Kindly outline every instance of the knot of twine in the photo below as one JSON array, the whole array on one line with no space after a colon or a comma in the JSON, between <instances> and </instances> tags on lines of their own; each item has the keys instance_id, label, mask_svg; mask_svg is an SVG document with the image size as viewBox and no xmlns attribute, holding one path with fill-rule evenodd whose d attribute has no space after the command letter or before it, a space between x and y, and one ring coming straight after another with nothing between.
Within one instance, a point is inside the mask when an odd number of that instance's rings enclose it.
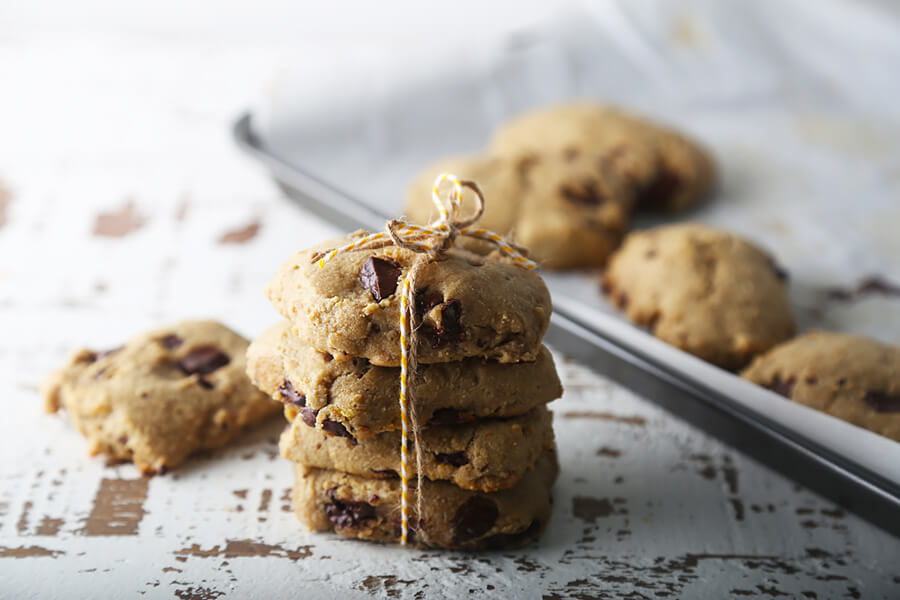
<instances>
[{"instance_id":1,"label":"knot of twine","mask_svg":"<svg viewBox=\"0 0 900 600\"><path fill-rule=\"evenodd\" d=\"M409 535L409 487L408 446L411 420L415 439L417 476L417 515L422 521L422 453L419 441L419 424L415 414L410 373L415 371L415 340L411 338L415 333L415 279L420 268L429 260L435 259L452 247L458 237L463 236L481 240L494 244L518 266L530 270L536 269L538 264L524 256L522 251L492 231L473 227L484 212L484 196L475 182L463 180L453 174L445 173L437 176L432 189L432 200L440 213L438 219L426 226L414 225L399 219L391 219L386 225L386 231L367 235L344 246L330 251L316 262L320 268L337 255L357 250L381 248L392 245L421 254L403 277L400 287L400 384L399 405L401 417L401 474L401 543L406 546ZM459 217L465 189L472 191L476 202L474 214L468 218ZM441 185L446 182L453 183L453 190L444 201L440 195Z\"/></svg>"}]
</instances>

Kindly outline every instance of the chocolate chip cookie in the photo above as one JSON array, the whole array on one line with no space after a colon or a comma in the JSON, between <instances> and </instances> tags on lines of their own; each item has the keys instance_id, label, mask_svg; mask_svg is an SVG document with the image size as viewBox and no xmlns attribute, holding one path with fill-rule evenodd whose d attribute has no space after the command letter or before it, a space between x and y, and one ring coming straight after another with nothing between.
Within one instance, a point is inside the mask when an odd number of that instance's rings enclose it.
<instances>
[{"instance_id":1,"label":"chocolate chip cookie","mask_svg":"<svg viewBox=\"0 0 900 600\"><path fill-rule=\"evenodd\" d=\"M900 347L884 345L874 340L854 335L814 331L780 345L759 357L740 375L744 378L770 389L796 402L824 412L900 442Z\"/></svg>"},{"instance_id":2,"label":"chocolate chip cookie","mask_svg":"<svg viewBox=\"0 0 900 600\"><path fill-rule=\"evenodd\" d=\"M256 389L246 376L246 340L223 325L210 321L191 321L137 336L121 348L100 352L83 349L75 353L63 368L49 376L42 387L46 411L55 413L61 406L66 409L75 427L88 438L92 454L104 453L113 460L131 461L145 473L160 473L181 465L193 451L221 447L242 430L278 410L278 404Z\"/></svg>"},{"instance_id":3,"label":"chocolate chip cookie","mask_svg":"<svg viewBox=\"0 0 900 600\"><path fill-rule=\"evenodd\" d=\"M715 168L709 154L696 143L668 128L612 107L586 102L581 102L541 108L518 116L500 126L494 133L490 148L493 154L512 156L527 154L565 153L603 158L613 170L630 182L637 197L637 208L675 212L690 207L708 195L715 181Z\"/></svg>"},{"instance_id":4,"label":"chocolate chip cookie","mask_svg":"<svg viewBox=\"0 0 900 600\"><path fill-rule=\"evenodd\" d=\"M558 152L511 157L483 156L459 157L439 162L424 169L408 189L406 213L415 223L430 223L438 214L430 198L435 177L445 171L478 183L484 195L485 211L478 225L507 237L528 250L530 256L544 267L556 269L601 266L620 242L628 226L630 212L634 203L634 194L617 173L603 159L593 155ZM491 248L464 238L459 241L477 251ZM464 203L463 215L473 209Z\"/></svg>"},{"instance_id":5,"label":"chocolate chip cookie","mask_svg":"<svg viewBox=\"0 0 900 600\"><path fill-rule=\"evenodd\" d=\"M659 339L726 369L739 369L756 355L789 338L794 332L794 320L787 292L786 276L771 256L756 246L732 234L702 225L689 223L666 226L630 234L621 247L611 258L603 280L603 288L609 299L638 324L647 326Z\"/></svg>"},{"instance_id":6,"label":"chocolate chip cookie","mask_svg":"<svg viewBox=\"0 0 900 600\"><path fill-rule=\"evenodd\" d=\"M464 490L449 483L424 480L422 493L424 508L422 520L411 519L410 541L420 546L456 549L471 549L519 546L538 536L551 516L550 489L557 475L558 468L555 451L547 451L538 461L535 467L514 488L488 494ZM299 519L313 531L334 531L342 536L384 542L400 542L400 483L398 479L375 479L319 468L295 465L294 506Z\"/></svg>"},{"instance_id":7,"label":"chocolate chip cookie","mask_svg":"<svg viewBox=\"0 0 900 600\"><path fill-rule=\"evenodd\" d=\"M273 327L252 343L248 351L248 375L258 387L285 405L285 415L291 422L298 415L307 424L350 439L359 440L400 428L399 393L399 368L373 366L368 360L356 358L339 362L303 343L293 332L289 324L285 322ZM467 423L478 419L522 415L561 396L562 390L552 357L543 346L534 362L502 364L472 358L449 363L419 364L416 371L415 396L419 421L429 426Z\"/></svg>"},{"instance_id":8,"label":"chocolate chip cookie","mask_svg":"<svg viewBox=\"0 0 900 600\"><path fill-rule=\"evenodd\" d=\"M544 406L519 417L483 420L467 425L432 427L423 429L421 433L423 475L432 481L445 480L464 489L491 492L514 487L545 451L552 449L554 444L551 414ZM374 478L396 477L400 471L400 432L395 431L360 440L330 435L320 430L311 428L299 418L281 436L280 447L282 456L292 462ZM411 462L411 473L416 473L416 462L414 458Z\"/></svg>"},{"instance_id":9,"label":"chocolate chip cookie","mask_svg":"<svg viewBox=\"0 0 900 600\"><path fill-rule=\"evenodd\" d=\"M416 341L417 357L420 364L454 361L476 356L506 363L535 360L540 352L540 341L548 325L551 311L550 294L540 276L505 260L480 256L462 249L452 248L436 260L427 261L418 272L415 284ZM267 295L277 310L292 323L299 336L319 351L328 353L338 362L354 357L365 358L377 366L400 366L398 281L422 255L395 246L354 251L337 255L321 268L315 263L324 253L361 237L366 232L357 232L346 238L329 241L296 253L284 264L267 287Z\"/></svg>"}]
</instances>

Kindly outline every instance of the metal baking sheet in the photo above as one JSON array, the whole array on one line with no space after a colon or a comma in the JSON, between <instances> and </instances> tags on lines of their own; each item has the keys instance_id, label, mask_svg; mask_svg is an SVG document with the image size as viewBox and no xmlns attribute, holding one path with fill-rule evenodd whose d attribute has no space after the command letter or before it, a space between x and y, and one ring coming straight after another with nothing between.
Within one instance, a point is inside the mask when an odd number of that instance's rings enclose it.
<instances>
[{"instance_id":1,"label":"metal baking sheet","mask_svg":"<svg viewBox=\"0 0 900 600\"><path fill-rule=\"evenodd\" d=\"M386 216L402 214L405 184L426 164L448 154L478 151L498 122L526 108L574 97L603 98L671 123L699 138L716 154L723 181L713 200L685 217L732 229L768 246L792 274L791 296L801 329L820 328L861 333L894 343L900 341L900 303L888 296L846 297L864 279L900 281L900 246L894 232L900 224L896 179L900 127L878 94L861 92L857 85L868 71L845 71L846 63L824 65L796 39L841 35L845 44L866 48L850 31L825 18L788 33L766 19L768 7L744 8L757 26L728 41L706 39L714 30L720 37L741 22L740 16L710 3L699 20L678 21L663 5L653 14L619 6L563 16L559 21L504 43L487 41L426 56L413 68L404 68L403 52L363 61L357 70L319 81L305 73L283 73L251 117L238 121L235 131L242 144L264 162L290 194L343 228L380 228ZM663 403L677 388L720 418L693 418L737 446L741 428L752 429L784 454L767 458L754 443L742 448L895 532L891 518L900 506L900 445L828 416L794 405L658 343L620 318L599 295L596 271L564 274L544 273L558 308L550 338L562 350L573 351L590 336L608 341L605 350L659 382L659 368L671 374L664 386L641 388L640 377L619 377L622 382ZM888 64L900 55L900 46L885 38L884 45L865 58ZM661 53L657 37L664 33L681 39L674 54ZM753 52L759 44L776 44L782 54ZM800 18L789 5L781 17L787 23ZM689 410L669 403L669 408L684 417ZM642 219L634 227L649 226L660 220ZM722 379L719 387L707 385L711 378Z\"/></svg>"}]
</instances>

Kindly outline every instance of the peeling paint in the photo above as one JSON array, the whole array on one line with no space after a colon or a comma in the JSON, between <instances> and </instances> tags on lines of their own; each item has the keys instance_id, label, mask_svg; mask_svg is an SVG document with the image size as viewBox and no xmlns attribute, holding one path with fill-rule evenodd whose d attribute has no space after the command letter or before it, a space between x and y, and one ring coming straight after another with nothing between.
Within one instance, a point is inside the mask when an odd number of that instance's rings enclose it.
<instances>
[{"instance_id":1,"label":"peeling paint","mask_svg":"<svg viewBox=\"0 0 900 600\"><path fill-rule=\"evenodd\" d=\"M26 501L23 506L22 511L16 525L17 531L20 535L26 534L29 524L29 520L30 512L33 507L33 503L30 501Z\"/></svg>"},{"instance_id":2,"label":"peeling paint","mask_svg":"<svg viewBox=\"0 0 900 600\"><path fill-rule=\"evenodd\" d=\"M242 540L226 540L223 549L216 545L208 550L204 550L197 544L175 551L174 554L179 557L188 557L188 556L205 558L212 557L224 557L228 558L243 557L274 557L287 558L294 561L312 556L311 545L300 546L292 550L276 545L271 545L246 539Z\"/></svg>"},{"instance_id":3,"label":"peeling paint","mask_svg":"<svg viewBox=\"0 0 900 600\"><path fill-rule=\"evenodd\" d=\"M88 536L110 536L137 535L140 523L145 513L143 505L147 497L149 478L135 479L103 479L95 496L92 509L79 533Z\"/></svg>"},{"instance_id":4,"label":"peeling paint","mask_svg":"<svg viewBox=\"0 0 900 600\"><path fill-rule=\"evenodd\" d=\"M54 558L66 553L59 550L53 550L37 546L22 546L15 548L0 546L0 559L5 558L12 558L16 559L23 558L28 558L49 557Z\"/></svg>"},{"instance_id":5,"label":"peeling paint","mask_svg":"<svg viewBox=\"0 0 900 600\"><path fill-rule=\"evenodd\" d=\"M46 515L44 515L36 531L36 535L41 536L56 536L60 529L64 523L63 519L56 518L52 518Z\"/></svg>"},{"instance_id":6,"label":"peeling paint","mask_svg":"<svg viewBox=\"0 0 900 600\"><path fill-rule=\"evenodd\" d=\"M221 235L219 239L219 244L241 244L249 242L255 238L261 228L261 223L257 220L228 231Z\"/></svg>"},{"instance_id":7,"label":"peeling paint","mask_svg":"<svg viewBox=\"0 0 900 600\"><path fill-rule=\"evenodd\" d=\"M93 235L97 237L106 237L119 238L124 237L142 228L146 223L147 219L138 213L132 200L128 202L124 207L116 211L102 213L98 214L95 220L93 231Z\"/></svg>"}]
</instances>

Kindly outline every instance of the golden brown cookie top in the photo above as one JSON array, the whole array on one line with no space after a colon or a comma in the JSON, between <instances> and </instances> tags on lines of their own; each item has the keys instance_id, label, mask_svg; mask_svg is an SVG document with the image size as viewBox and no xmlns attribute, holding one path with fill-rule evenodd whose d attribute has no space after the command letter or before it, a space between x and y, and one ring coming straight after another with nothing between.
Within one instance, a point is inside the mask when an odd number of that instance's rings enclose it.
<instances>
[{"instance_id":1,"label":"golden brown cookie top","mask_svg":"<svg viewBox=\"0 0 900 600\"><path fill-rule=\"evenodd\" d=\"M443 172L450 172L477 183L484 193L486 209L478 225L506 236L529 251L529 255L546 268L573 268L603 265L626 231L634 201L634 193L604 159L587 154L522 154L515 157L471 156L446 159L425 168L409 187L406 212L414 222L427 223L436 218L436 211L429 200L434 177ZM492 248L484 244L459 240L467 247L479 252L489 252ZM463 204L464 215L473 209L472 205Z\"/></svg>"},{"instance_id":2,"label":"golden brown cookie top","mask_svg":"<svg viewBox=\"0 0 900 600\"><path fill-rule=\"evenodd\" d=\"M775 347L764 355L757 357L749 367L742 372L742 377L778 393L794 401L823 411L896 440L900 442L900 347L886 345L862 336L820 331L813 331Z\"/></svg>"},{"instance_id":3,"label":"golden brown cookie top","mask_svg":"<svg viewBox=\"0 0 900 600\"><path fill-rule=\"evenodd\" d=\"M612 257L604 277L604 291L616 305L638 324L647 326L660 339L724 368L735 369L745 365L751 358L791 336L794 329L794 321L783 273L770 255L755 245L733 234L699 224L688 223L665 226L629 234L621 247Z\"/></svg>"},{"instance_id":4,"label":"golden brown cookie top","mask_svg":"<svg viewBox=\"0 0 900 600\"><path fill-rule=\"evenodd\" d=\"M638 208L678 212L694 205L709 193L715 181L715 167L709 154L697 143L672 129L614 107L586 101L581 101L539 108L510 119L495 131L490 146L491 153L500 155L543 154L551 153L584 154L601 157L635 189Z\"/></svg>"},{"instance_id":5,"label":"golden brown cookie top","mask_svg":"<svg viewBox=\"0 0 900 600\"><path fill-rule=\"evenodd\" d=\"M474 356L505 362L532 361L538 356L551 311L550 295L542 279L535 273L517 266L506 260L480 256L462 249L452 248L437 259L426 261L418 271L415 283L417 332L417 359L422 363L446 362ZM299 335L317 350L331 354L336 360L363 357L380 366L398 366L400 362L399 335L400 319L398 282L423 255L394 246L341 253L320 267L316 262L326 251L340 247L366 233L358 231L348 237L329 241L296 253L281 267L265 291L278 312L292 322Z\"/></svg>"}]
</instances>

